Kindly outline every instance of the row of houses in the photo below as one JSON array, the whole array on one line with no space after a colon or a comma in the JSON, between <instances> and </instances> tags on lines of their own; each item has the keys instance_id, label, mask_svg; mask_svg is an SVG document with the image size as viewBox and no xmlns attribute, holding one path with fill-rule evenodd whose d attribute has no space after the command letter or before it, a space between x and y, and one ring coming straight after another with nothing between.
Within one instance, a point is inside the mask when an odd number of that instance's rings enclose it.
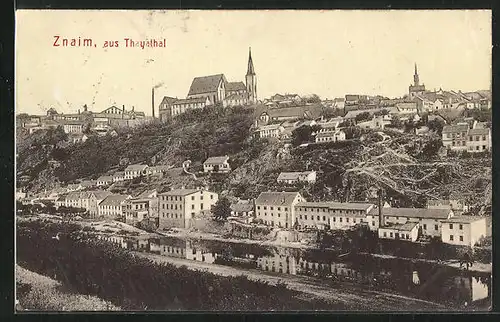
<instances>
[{"instance_id":1,"label":"row of houses","mask_svg":"<svg viewBox=\"0 0 500 322\"><path fill-rule=\"evenodd\" d=\"M312 202L308 202L299 192L262 192L255 201L255 218L272 227L277 227L287 229L349 229L357 225L365 225L373 231L377 231L379 238L404 240L416 242L419 231L423 236L440 237L443 243L473 246L481 237L486 235L486 222L485 218L457 215L450 205L436 205L425 208L392 208L387 205L379 206L369 203Z\"/></svg>"},{"instance_id":2,"label":"row of houses","mask_svg":"<svg viewBox=\"0 0 500 322\"><path fill-rule=\"evenodd\" d=\"M487 127L485 123L481 122L474 122L471 124L466 122L462 122L452 125L444 126L442 132L442 140L444 147L445 147L454 151L466 151L472 153L482 152L491 150L491 129Z\"/></svg>"},{"instance_id":3,"label":"row of houses","mask_svg":"<svg viewBox=\"0 0 500 322\"><path fill-rule=\"evenodd\" d=\"M83 142L89 138L85 133L87 129L100 135L111 134L116 134L114 129L120 127L133 127L150 122L151 118L146 116L144 112L140 111L136 111L133 106L130 110L126 110L124 105L120 108L114 105L99 112L90 111L85 104L83 110L76 113L60 113L53 108L49 108L45 115L31 115L21 114L16 116L16 123L17 127L26 128L30 134L40 130L54 129L61 126L65 132L69 135L71 140L75 142Z\"/></svg>"}]
</instances>

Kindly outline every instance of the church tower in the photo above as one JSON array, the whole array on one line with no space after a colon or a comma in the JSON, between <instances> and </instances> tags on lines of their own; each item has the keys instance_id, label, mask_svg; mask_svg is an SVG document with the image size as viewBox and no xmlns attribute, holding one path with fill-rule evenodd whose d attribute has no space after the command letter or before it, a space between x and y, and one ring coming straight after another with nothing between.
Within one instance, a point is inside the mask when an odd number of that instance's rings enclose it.
<instances>
[{"instance_id":1,"label":"church tower","mask_svg":"<svg viewBox=\"0 0 500 322\"><path fill-rule=\"evenodd\" d=\"M417 65L415 62L415 68L414 75L413 79L414 77L414 86L419 86L419 77L417 69Z\"/></svg>"},{"instance_id":2,"label":"church tower","mask_svg":"<svg viewBox=\"0 0 500 322\"><path fill-rule=\"evenodd\" d=\"M248 95L249 103L256 103L257 101L257 80L256 75L254 69L251 53L251 48L249 48L249 52L248 67L246 77L246 87Z\"/></svg>"}]
</instances>

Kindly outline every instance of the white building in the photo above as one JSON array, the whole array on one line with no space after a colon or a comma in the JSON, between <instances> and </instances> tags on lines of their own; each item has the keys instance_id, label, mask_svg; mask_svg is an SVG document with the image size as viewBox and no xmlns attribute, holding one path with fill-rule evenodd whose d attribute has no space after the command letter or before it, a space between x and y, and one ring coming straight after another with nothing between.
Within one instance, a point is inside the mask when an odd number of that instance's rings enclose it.
<instances>
[{"instance_id":1,"label":"white building","mask_svg":"<svg viewBox=\"0 0 500 322\"><path fill-rule=\"evenodd\" d=\"M335 229L345 230L368 221L367 216L374 207L374 204L364 203L352 203L330 202L302 202L295 205L295 212L297 219L298 228Z\"/></svg>"},{"instance_id":2,"label":"white building","mask_svg":"<svg viewBox=\"0 0 500 322\"><path fill-rule=\"evenodd\" d=\"M176 189L158 194L159 201L158 205L159 217L159 228L170 228L174 227L181 228L189 228L190 220L203 213L210 212L212 207L218 200L218 194L214 192L198 189Z\"/></svg>"},{"instance_id":3,"label":"white building","mask_svg":"<svg viewBox=\"0 0 500 322\"><path fill-rule=\"evenodd\" d=\"M231 171L231 168L228 161L229 161L229 157L226 155L227 156L213 157L209 157L203 164L204 171L205 173L210 172L222 172L226 173Z\"/></svg>"},{"instance_id":4,"label":"white building","mask_svg":"<svg viewBox=\"0 0 500 322\"><path fill-rule=\"evenodd\" d=\"M473 247L481 237L486 236L486 220L484 217L462 216L456 216L442 221L442 242L447 244L467 246Z\"/></svg>"},{"instance_id":5,"label":"white building","mask_svg":"<svg viewBox=\"0 0 500 322\"><path fill-rule=\"evenodd\" d=\"M102 176L97 179L97 185L98 187L102 186L106 186L112 184L114 180L113 181L113 176Z\"/></svg>"},{"instance_id":6,"label":"white building","mask_svg":"<svg viewBox=\"0 0 500 322\"><path fill-rule=\"evenodd\" d=\"M414 242L417 240L418 236L419 223L415 221L409 221L404 224L388 224L378 229L378 237L382 239L388 239L409 241Z\"/></svg>"},{"instance_id":7,"label":"white building","mask_svg":"<svg viewBox=\"0 0 500 322\"><path fill-rule=\"evenodd\" d=\"M113 219L122 219L123 215L123 211L122 207L126 200L132 198L130 195L123 195L115 194L113 195L109 195L98 204L98 212L99 216L101 216Z\"/></svg>"},{"instance_id":8,"label":"white building","mask_svg":"<svg viewBox=\"0 0 500 322\"><path fill-rule=\"evenodd\" d=\"M136 164L134 165L130 165L126 168L124 172L124 176L125 180L130 180L138 177L142 175L146 175L146 171L148 167L149 166L145 165Z\"/></svg>"},{"instance_id":9,"label":"white building","mask_svg":"<svg viewBox=\"0 0 500 322\"><path fill-rule=\"evenodd\" d=\"M299 192L262 192L255 201L255 205L256 219L260 219L267 225L285 228L292 228L295 221L295 205L300 202L305 201Z\"/></svg>"},{"instance_id":10,"label":"white building","mask_svg":"<svg viewBox=\"0 0 500 322\"><path fill-rule=\"evenodd\" d=\"M278 183L293 184L299 182L311 183L315 183L316 182L316 178L317 176L316 171L305 171L303 172L281 172L278 177L277 180Z\"/></svg>"},{"instance_id":11,"label":"white building","mask_svg":"<svg viewBox=\"0 0 500 322\"><path fill-rule=\"evenodd\" d=\"M346 140L346 136L345 132L341 130L336 130L338 131L330 132L321 132L316 134L315 141L316 143L335 142L345 141Z\"/></svg>"},{"instance_id":12,"label":"white building","mask_svg":"<svg viewBox=\"0 0 500 322\"><path fill-rule=\"evenodd\" d=\"M279 138L284 129L280 124L273 124L269 125L261 126L260 127L255 130L257 131L255 131L260 138Z\"/></svg>"}]
</instances>

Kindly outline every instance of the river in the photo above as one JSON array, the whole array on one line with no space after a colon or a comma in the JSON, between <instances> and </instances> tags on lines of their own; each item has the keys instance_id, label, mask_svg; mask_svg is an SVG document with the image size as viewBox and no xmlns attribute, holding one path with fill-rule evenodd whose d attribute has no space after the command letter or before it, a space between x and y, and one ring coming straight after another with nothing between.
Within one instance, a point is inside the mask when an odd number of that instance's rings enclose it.
<instances>
[{"instance_id":1,"label":"river","mask_svg":"<svg viewBox=\"0 0 500 322\"><path fill-rule=\"evenodd\" d=\"M174 237L146 238L139 239L115 236L109 236L105 238L119 244L124 248L152 253L171 258L176 258L199 262L229 266L235 268L260 270L284 276L306 276L315 278L335 287L345 284L351 284L367 290L379 291L423 300L443 305L451 310L472 309L483 310L489 308L491 296L491 273L471 272L433 263L423 262L416 262L395 258L381 258L358 254L339 254L323 250L311 250L216 241L182 239Z\"/></svg>"}]
</instances>

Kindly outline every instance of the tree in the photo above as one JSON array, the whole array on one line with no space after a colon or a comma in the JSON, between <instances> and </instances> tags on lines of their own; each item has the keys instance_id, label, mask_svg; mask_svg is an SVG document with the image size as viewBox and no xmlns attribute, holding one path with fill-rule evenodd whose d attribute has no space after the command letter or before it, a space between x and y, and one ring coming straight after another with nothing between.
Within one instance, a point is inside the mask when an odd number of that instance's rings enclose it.
<instances>
[{"instance_id":1,"label":"tree","mask_svg":"<svg viewBox=\"0 0 500 322\"><path fill-rule=\"evenodd\" d=\"M227 219L227 217L229 217L231 213L230 202L226 197L222 197L224 198L219 199L216 204L212 207L212 212L214 215L215 220L223 221Z\"/></svg>"},{"instance_id":2,"label":"tree","mask_svg":"<svg viewBox=\"0 0 500 322\"><path fill-rule=\"evenodd\" d=\"M309 126L304 125L292 131L292 142L294 146L297 146L305 142L309 142L311 139L311 135L313 131L313 129Z\"/></svg>"},{"instance_id":3,"label":"tree","mask_svg":"<svg viewBox=\"0 0 500 322\"><path fill-rule=\"evenodd\" d=\"M441 136L443 127L443 123L436 119L434 119L427 122L427 126L429 129L430 130Z\"/></svg>"},{"instance_id":4,"label":"tree","mask_svg":"<svg viewBox=\"0 0 500 322\"><path fill-rule=\"evenodd\" d=\"M321 101L320 97L316 94L313 94L305 98L306 103L314 104L317 103L321 103Z\"/></svg>"},{"instance_id":5,"label":"tree","mask_svg":"<svg viewBox=\"0 0 500 322\"><path fill-rule=\"evenodd\" d=\"M364 112L357 115L356 114L355 121L357 122L361 122L366 121L371 119L371 114L368 112Z\"/></svg>"},{"instance_id":6,"label":"tree","mask_svg":"<svg viewBox=\"0 0 500 322\"><path fill-rule=\"evenodd\" d=\"M391 127L396 128L402 128L403 126L403 124L399 116L395 115L394 115L391 120L391 124L390 122Z\"/></svg>"}]
</instances>

